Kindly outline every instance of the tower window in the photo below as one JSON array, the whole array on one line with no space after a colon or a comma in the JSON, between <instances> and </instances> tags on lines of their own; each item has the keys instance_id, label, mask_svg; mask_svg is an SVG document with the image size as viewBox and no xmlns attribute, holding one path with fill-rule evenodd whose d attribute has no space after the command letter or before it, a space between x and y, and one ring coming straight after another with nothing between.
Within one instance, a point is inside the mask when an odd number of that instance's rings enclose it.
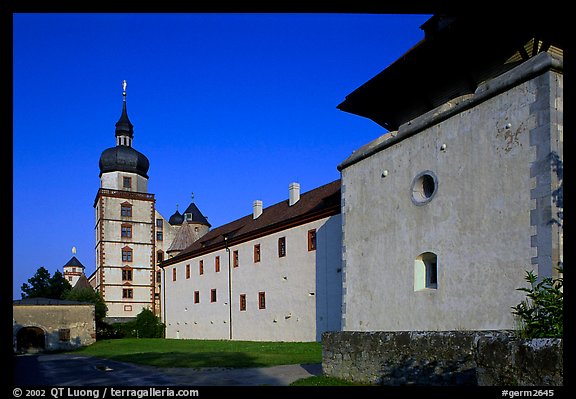
<instances>
[{"instance_id":1,"label":"tower window","mask_svg":"<svg viewBox=\"0 0 576 399\"><path fill-rule=\"evenodd\" d=\"M132 205L129 203L125 203L121 204L121 216L126 217L131 217L132 215Z\"/></svg>"},{"instance_id":2,"label":"tower window","mask_svg":"<svg viewBox=\"0 0 576 399\"><path fill-rule=\"evenodd\" d=\"M131 183L132 180L131 177L123 177L123 188L130 189L131 189L132 186Z\"/></svg>"},{"instance_id":3,"label":"tower window","mask_svg":"<svg viewBox=\"0 0 576 399\"><path fill-rule=\"evenodd\" d=\"M161 219L156 219L156 227L159 228L163 228L163 220Z\"/></svg>"},{"instance_id":4,"label":"tower window","mask_svg":"<svg viewBox=\"0 0 576 399\"><path fill-rule=\"evenodd\" d=\"M418 291L426 289L438 289L438 276L437 255L431 252L424 252L415 259L414 266L414 290Z\"/></svg>"},{"instance_id":5,"label":"tower window","mask_svg":"<svg viewBox=\"0 0 576 399\"><path fill-rule=\"evenodd\" d=\"M156 234L156 240L159 241L163 241L163 231L159 230L159 232L157 229Z\"/></svg>"},{"instance_id":6,"label":"tower window","mask_svg":"<svg viewBox=\"0 0 576 399\"><path fill-rule=\"evenodd\" d=\"M132 281L133 279L133 273L132 269L126 268L127 269L122 269L122 281Z\"/></svg>"},{"instance_id":7,"label":"tower window","mask_svg":"<svg viewBox=\"0 0 576 399\"><path fill-rule=\"evenodd\" d=\"M132 236L132 226L129 224L122 224L121 227L121 237L127 238L131 238Z\"/></svg>"},{"instance_id":8,"label":"tower window","mask_svg":"<svg viewBox=\"0 0 576 399\"><path fill-rule=\"evenodd\" d=\"M159 250L158 252L157 250L157 262L159 263L163 261L164 254L163 251Z\"/></svg>"},{"instance_id":9,"label":"tower window","mask_svg":"<svg viewBox=\"0 0 576 399\"><path fill-rule=\"evenodd\" d=\"M133 297L133 289L129 288L130 289L123 289L122 296L123 299L132 299Z\"/></svg>"},{"instance_id":10,"label":"tower window","mask_svg":"<svg viewBox=\"0 0 576 399\"><path fill-rule=\"evenodd\" d=\"M123 247L125 248L122 248L122 261L125 262L132 262L132 258L133 253L131 248L127 247Z\"/></svg>"}]
</instances>

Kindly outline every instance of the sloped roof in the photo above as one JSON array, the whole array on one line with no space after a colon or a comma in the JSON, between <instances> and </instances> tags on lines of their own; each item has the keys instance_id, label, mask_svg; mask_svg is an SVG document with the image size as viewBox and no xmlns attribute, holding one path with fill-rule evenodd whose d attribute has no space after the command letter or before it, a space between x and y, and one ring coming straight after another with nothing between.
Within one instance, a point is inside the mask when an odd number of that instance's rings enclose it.
<instances>
[{"instance_id":1,"label":"sloped roof","mask_svg":"<svg viewBox=\"0 0 576 399\"><path fill-rule=\"evenodd\" d=\"M91 285L90 285L86 276L84 275L86 274L82 274L72 289L77 289L88 288L93 289Z\"/></svg>"},{"instance_id":2,"label":"sloped roof","mask_svg":"<svg viewBox=\"0 0 576 399\"><path fill-rule=\"evenodd\" d=\"M178 230L172 243L166 252L181 251L193 244L197 237L197 234L195 234L194 229L191 222L184 221Z\"/></svg>"},{"instance_id":3,"label":"sloped roof","mask_svg":"<svg viewBox=\"0 0 576 399\"><path fill-rule=\"evenodd\" d=\"M161 263L162 267L225 247L224 235L228 237L228 246L234 245L264 235L332 215L340 213L340 191L341 181L339 179L302 194L299 201L290 207L287 199L264 209L261 215L256 219L250 214L210 231L176 256Z\"/></svg>"},{"instance_id":4,"label":"sloped roof","mask_svg":"<svg viewBox=\"0 0 576 399\"><path fill-rule=\"evenodd\" d=\"M384 70L346 96L345 100L336 107L340 110L368 118L390 131L397 130L403 124L457 97L474 93L481 83L500 75L542 51L558 52L562 48L565 37L562 31L565 25L558 21L558 8L550 7L538 11L538 18L525 18L516 10L511 14L501 12L488 15L474 11L469 14L454 16L436 15L421 26L425 33L425 37Z\"/></svg>"},{"instance_id":5,"label":"sloped roof","mask_svg":"<svg viewBox=\"0 0 576 399\"><path fill-rule=\"evenodd\" d=\"M211 227L210 223L208 222L206 218L200 211L193 201L184 212L183 215L190 214L191 216L191 221L195 223L200 224L206 225L209 227Z\"/></svg>"},{"instance_id":6,"label":"sloped roof","mask_svg":"<svg viewBox=\"0 0 576 399\"><path fill-rule=\"evenodd\" d=\"M74 256L63 266L66 267L78 267L85 268L79 260Z\"/></svg>"}]
</instances>

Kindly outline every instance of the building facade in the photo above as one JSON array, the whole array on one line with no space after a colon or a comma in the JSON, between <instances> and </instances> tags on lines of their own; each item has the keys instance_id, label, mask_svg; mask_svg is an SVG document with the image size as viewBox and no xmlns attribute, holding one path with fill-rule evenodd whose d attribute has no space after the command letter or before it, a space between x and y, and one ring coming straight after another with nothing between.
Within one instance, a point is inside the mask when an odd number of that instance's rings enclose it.
<instances>
[{"instance_id":1,"label":"building facade","mask_svg":"<svg viewBox=\"0 0 576 399\"><path fill-rule=\"evenodd\" d=\"M218 339L280 341L318 341L322 332L340 329L341 311L341 246L340 181L338 180L300 195L300 187L296 182L290 185L288 200L263 209L262 201L254 201L252 214L210 231L178 254L162 263L164 271L164 317L167 338L190 339Z\"/></svg>"},{"instance_id":2,"label":"building facade","mask_svg":"<svg viewBox=\"0 0 576 399\"><path fill-rule=\"evenodd\" d=\"M562 260L563 79L562 50L555 46L555 37L520 26L487 34L479 20L444 20L434 17L425 26L426 38L400 59L349 96L339 109L370 118L391 131L356 151L339 166L342 175L344 296L343 329L351 331L478 330L513 329L517 326L510 308L524 300L525 272L532 269L541 277L557 276Z\"/></svg>"}]
</instances>

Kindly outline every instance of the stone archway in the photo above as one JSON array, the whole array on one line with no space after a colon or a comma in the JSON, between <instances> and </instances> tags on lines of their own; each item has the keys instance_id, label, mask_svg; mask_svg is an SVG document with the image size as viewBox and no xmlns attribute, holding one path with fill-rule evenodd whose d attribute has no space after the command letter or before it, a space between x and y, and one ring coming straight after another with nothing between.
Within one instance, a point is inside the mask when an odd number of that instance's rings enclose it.
<instances>
[{"instance_id":1,"label":"stone archway","mask_svg":"<svg viewBox=\"0 0 576 399\"><path fill-rule=\"evenodd\" d=\"M46 339L44 331L38 327L22 327L17 333L17 350L27 352L36 352L41 351L45 349L45 345Z\"/></svg>"}]
</instances>

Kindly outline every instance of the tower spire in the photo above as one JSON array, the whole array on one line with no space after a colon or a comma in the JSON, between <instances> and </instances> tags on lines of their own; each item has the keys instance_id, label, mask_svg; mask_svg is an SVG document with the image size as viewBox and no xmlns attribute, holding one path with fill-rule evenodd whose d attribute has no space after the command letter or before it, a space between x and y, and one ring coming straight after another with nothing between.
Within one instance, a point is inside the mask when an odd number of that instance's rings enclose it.
<instances>
[{"instance_id":1,"label":"tower spire","mask_svg":"<svg viewBox=\"0 0 576 399\"><path fill-rule=\"evenodd\" d=\"M126 105L126 90L127 84L126 80L123 80L122 84L123 92L122 90L123 101L121 117L116 124L116 145L118 146L122 145L130 147L132 146L133 132L133 126L130 121L127 114Z\"/></svg>"}]
</instances>

